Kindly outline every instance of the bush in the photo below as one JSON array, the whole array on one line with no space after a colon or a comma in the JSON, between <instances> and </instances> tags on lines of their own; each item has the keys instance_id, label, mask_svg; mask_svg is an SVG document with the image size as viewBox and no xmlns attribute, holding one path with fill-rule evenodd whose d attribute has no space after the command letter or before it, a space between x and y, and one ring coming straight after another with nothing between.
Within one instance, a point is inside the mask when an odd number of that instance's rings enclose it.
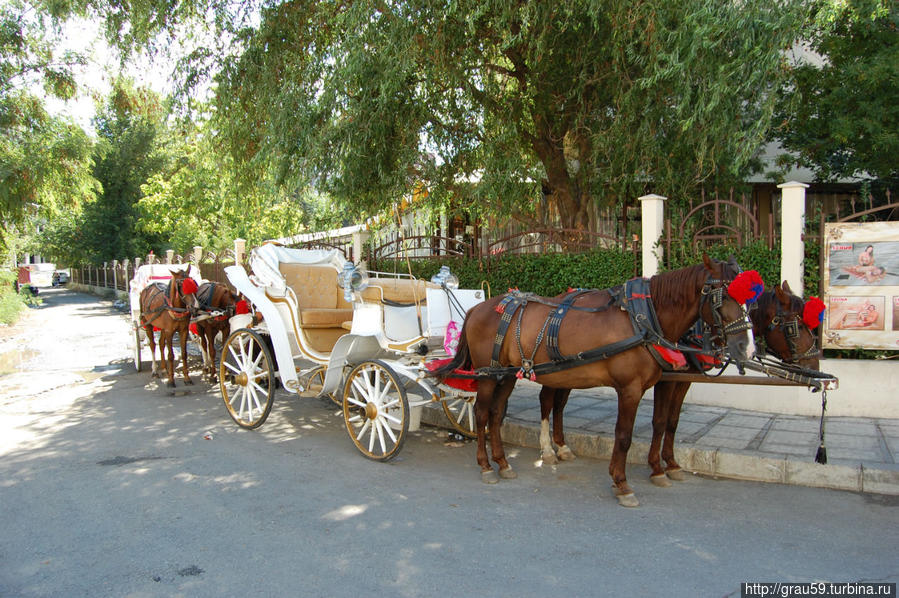
<instances>
[{"instance_id":1,"label":"bush","mask_svg":"<svg viewBox=\"0 0 899 598\"><path fill-rule=\"evenodd\" d=\"M15 291L15 283L16 277L15 273L4 270L0 272L0 323L8 325L14 323L19 318L21 311L25 308L25 304L20 297Z\"/></svg>"},{"instance_id":2,"label":"bush","mask_svg":"<svg viewBox=\"0 0 899 598\"><path fill-rule=\"evenodd\" d=\"M501 294L513 287L547 296L555 296L571 287L594 288L605 288L619 284L634 276L637 269L637 257L632 253L615 250L597 250L581 254L541 254L509 255L485 259L467 258L453 258L410 260L409 266L405 260L377 260L369 263L369 269L378 271L408 273L410 265L413 275L419 278L428 279L436 273L442 265L447 265L458 278L462 288L490 288L492 295Z\"/></svg>"}]
</instances>

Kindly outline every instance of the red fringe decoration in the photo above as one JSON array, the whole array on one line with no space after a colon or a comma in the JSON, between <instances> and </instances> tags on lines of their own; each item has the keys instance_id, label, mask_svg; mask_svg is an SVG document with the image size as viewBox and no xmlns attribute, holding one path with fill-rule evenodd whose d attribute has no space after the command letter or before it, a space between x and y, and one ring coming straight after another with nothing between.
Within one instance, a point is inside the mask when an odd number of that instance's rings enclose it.
<instances>
[{"instance_id":1,"label":"red fringe decoration","mask_svg":"<svg viewBox=\"0 0 899 598\"><path fill-rule=\"evenodd\" d=\"M811 296L804 306L802 320L810 329L814 329L823 322L824 314L826 307L823 301L817 297Z\"/></svg>"},{"instance_id":2,"label":"red fringe decoration","mask_svg":"<svg viewBox=\"0 0 899 598\"><path fill-rule=\"evenodd\" d=\"M182 289L183 293L188 295L196 293L198 290L198 286L195 280L191 278L185 278L182 284Z\"/></svg>"},{"instance_id":3,"label":"red fringe decoration","mask_svg":"<svg viewBox=\"0 0 899 598\"><path fill-rule=\"evenodd\" d=\"M764 283L759 273L754 270L749 270L740 273L728 286L728 294L740 304L745 304L755 302L764 290Z\"/></svg>"},{"instance_id":4,"label":"red fringe decoration","mask_svg":"<svg viewBox=\"0 0 899 598\"><path fill-rule=\"evenodd\" d=\"M239 300L235 305L235 314L239 315L242 314L246 314L250 313L249 306L246 300Z\"/></svg>"},{"instance_id":5,"label":"red fringe decoration","mask_svg":"<svg viewBox=\"0 0 899 598\"><path fill-rule=\"evenodd\" d=\"M477 391L478 385L478 380L473 378L457 378L447 377L442 381L449 386L467 392L473 392ZM453 358L433 360L425 364L429 371L433 371L450 362ZM453 371L463 374L471 375L475 372L457 369Z\"/></svg>"}]
</instances>

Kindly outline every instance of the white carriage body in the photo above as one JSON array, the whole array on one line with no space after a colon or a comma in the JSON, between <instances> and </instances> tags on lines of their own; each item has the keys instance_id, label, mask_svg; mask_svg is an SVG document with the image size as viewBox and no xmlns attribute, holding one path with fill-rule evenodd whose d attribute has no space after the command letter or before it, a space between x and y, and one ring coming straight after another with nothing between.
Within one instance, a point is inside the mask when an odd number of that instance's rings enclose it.
<instances>
[{"instance_id":1,"label":"white carriage body","mask_svg":"<svg viewBox=\"0 0 899 598\"><path fill-rule=\"evenodd\" d=\"M199 285L203 283L199 268L190 264L145 264L138 268L129 284L129 293L131 316L132 321L137 327L140 317L140 294L148 285L158 282L165 282L171 279L173 271L185 271L189 269L189 275Z\"/></svg>"},{"instance_id":2,"label":"white carriage body","mask_svg":"<svg viewBox=\"0 0 899 598\"><path fill-rule=\"evenodd\" d=\"M303 391L302 375L304 363L326 367L321 395L333 393L340 384L345 367L365 360L380 359L388 360L395 371L428 391L432 401L438 394L424 378L419 367L423 359L417 351L424 343L430 356L443 354L443 340L449 321L455 321L460 326L468 309L484 300L484 291L459 289L449 292L439 285L402 275L370 273L367 287L353 292L347 302L337 280L347 260L336 250L307 250L266 244L252 250L249 259L251 276L240 266L227 267L225 271L231 284L249 300L264 318L260 326L270 337L281 383L289 392ZM244 315L232 318L232 331L246 326L252 317Z\"/></svg>"}]
</instances>

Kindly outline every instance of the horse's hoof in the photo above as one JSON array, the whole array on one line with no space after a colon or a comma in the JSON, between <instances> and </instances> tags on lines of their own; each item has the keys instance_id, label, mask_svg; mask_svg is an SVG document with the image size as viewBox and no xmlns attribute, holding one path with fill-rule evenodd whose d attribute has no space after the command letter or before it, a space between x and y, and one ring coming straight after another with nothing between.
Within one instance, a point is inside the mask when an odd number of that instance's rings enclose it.
<instances>
[{"instance_id":1,"label":"horse's hoof","mask_svg":"<svg viewBox=\"0 0 899 598\"><path fill-rule=\"evenodd\" d=\"M659 487L668 487L673 486L671 482L663 472L662 474L654 475L650 476L650 481L655 485Z\"/></svg>"},{"instance_id":2,"label":"horse's hoof","mask_svg":"<svg viewBox=\"0 0 899 598\"><path fill-rule=\"evenodd\" d=\"M166 384L167 387L171 388L175 388L176 386L175 382L173 381L168 381Z\"/></svg>"},{"instance_id":3,"label":"horse's hoof","mask_svg":"<svg viewBox=\"0 0 899 598\"><path fill-rule=\"evenodd\" d=\"M192 385L195 383L190 379L185 379L184 382L185 385Z\"/></svg>"},{"instance_id":4,"label":"horse's hoof","mask_svg":"<svg viewBox=\"0 0 899 598\"><path fill-rule=\"evenodd\" d=\"M561 446L558 451L558 458L562 461L571 461L576 460L576 455L572 452L570 448L566 446Z\"/></svg>"},{"instance_id":5,"label":"horse's hoof","mask_svg":"<svg viewBox=\"0 0 899 598\"><path fill-rule=\"evenodd\" d=\"M639 506L639 502L635 497L634 493L627 493L629 494L616 495L620 506L632 508Z\"/></svg>"},{"instance_id":6,"label":"horse's hoof","mask_svg":"<svg viewBox=\"0 0 899 598\"><path fill-rule=\"evenodd\" d=\"M554 451L547 451L542 453L542 460L545 465L556 465L559 461Z\"/></svg>"},{"instance_id":7,"label":"horse's hoof","mask_svg":"<svg viewBox=\"0 0 899 598\"><path fill-rule=\"evenodd\" d=\"M515 479L518 477L516 472L510 466L499 470L499 477L505 479Z\"/></svg>"},{"instance_id":8,"label":"horse's hoof","mask_svg":"<svg viewBox=\"0 0 899 598\"><path fill-rule=\"evenodd\" d=\"M481 478L483 483L488 484L496 484L499 482L499 478L496 473L496 472L492 470L482 471L481 474Z\"/></svg>"},{"instance_id":9,"label":"horse's hoof","mask_svg":"<svg viewBox=\"0 0 899 598\"><path fill-rule=\"evenodd\" d=\"M679 468L668 470L665 472L668 478L672 480L679 481L686 481L686 475L682 469L678 467Z\"/></svg>"}]
</instances>

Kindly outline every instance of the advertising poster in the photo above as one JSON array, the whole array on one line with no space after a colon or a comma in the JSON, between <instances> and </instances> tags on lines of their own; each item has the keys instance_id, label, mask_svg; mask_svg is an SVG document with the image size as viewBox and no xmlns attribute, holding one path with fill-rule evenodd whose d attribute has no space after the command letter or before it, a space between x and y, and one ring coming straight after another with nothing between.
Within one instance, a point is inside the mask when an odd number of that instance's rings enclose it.
<instances>
[{"instance_id":1,"label":"advertising poster","mask_svg":"<svg viewBox=\"0 0 899 598\"><path fill-rule=\"evenodd\" d=\"M874 222L870 223L845 223L825 224L825 261L824 282L826 311L824 326L823 347L832 349L847 348L899 350L899 222Z\"/></svg>"}]
</instances>

